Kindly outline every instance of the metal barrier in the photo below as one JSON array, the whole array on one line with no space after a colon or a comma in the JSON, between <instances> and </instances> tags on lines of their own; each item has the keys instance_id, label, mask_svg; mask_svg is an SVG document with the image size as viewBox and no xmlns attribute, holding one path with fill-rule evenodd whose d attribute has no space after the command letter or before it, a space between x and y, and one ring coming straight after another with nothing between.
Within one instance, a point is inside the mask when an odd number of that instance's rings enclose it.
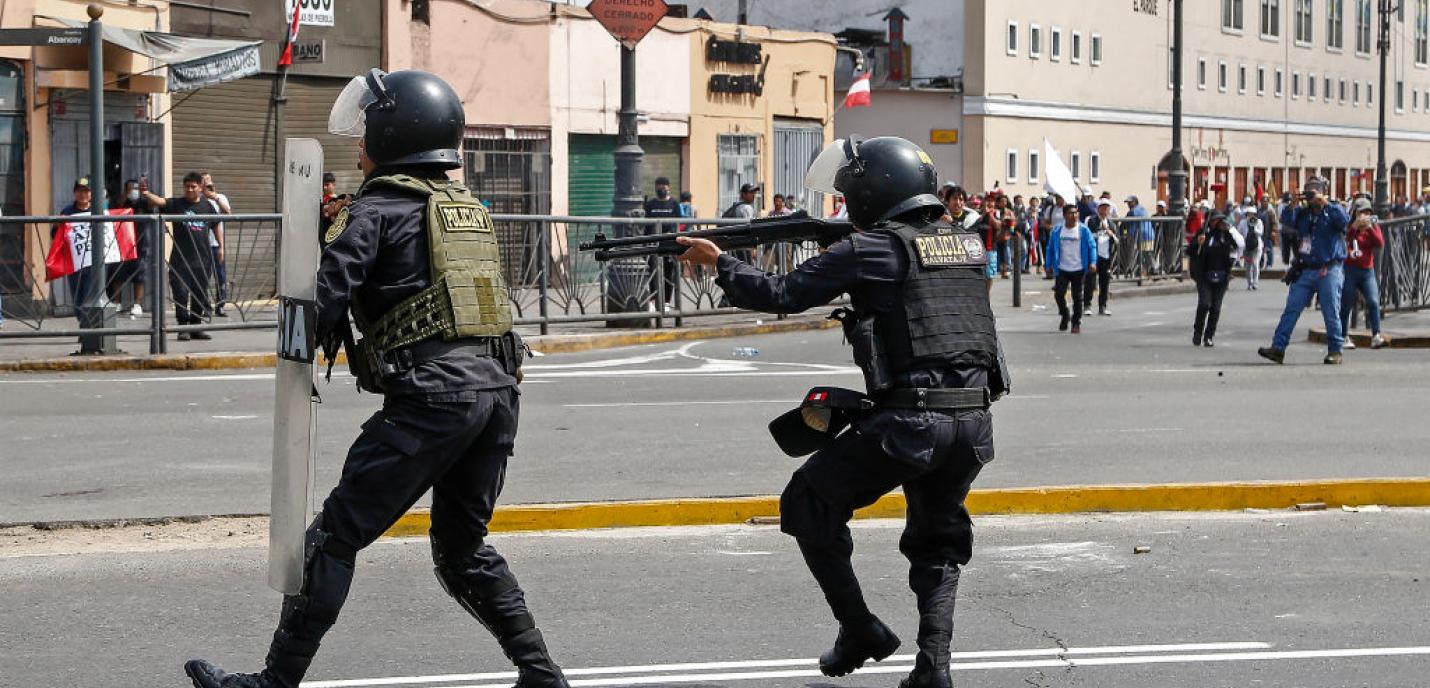
<instances>
[{"instance_id":1,"label":"metal barrier","mask_svg":"<svg viewBox=\"0 0 1430 688\"><path fill-rule=\"evenodd\" d=\"M0 331L0 339L72 337L111 335L148 335L151 353L164 353L166 334L213 330L262 329L276 327L276 237L281 225L281 214L153 215L101 216L24 216L0 218L0 304L8 320L20 326ZM72 318L78 297L88 284L88 268L52 282L46 279L45 259L56 237L57 226L71 222L102 224L134 222L139 259L108 264L105 294L122 311L118 316L129 325L83 329L74 321L51 328L46 321ZM207 231L202 237L174 236L175 227L187 222L219 222L224 228L226 251L221 262L209 244ZM231 305L234 311L228 322L215 320L216 306ZM169 323L165 310L176 304L176 324Z\"/></svg>"},{"instance_id":2,"label":"metal barrier","mask_svg":"<svg viewBox=\"0 0 1430 688\"><path fill-rule=\"evenodd\" d=\"M1185 261L1186 253L1185 220L1179 217L1164 216L1144 218L1108 218L1118 239L1112 258L1112 275L1115 280L1143 282L1167 279L1184 279L1186 270Z\"/></svg>"},{"instance_id":3,"label":"metal barrier","mask_svg":"<svg viewBox=\"0 0 1430 688\"><path fill-rule=\"evenodd\" d=\"M87 335L149 335L151 353L164 353L167 334L276 327L277 237L283 226L281 214L171 215L108 216L45 216L0 218L0 250L9 242L18 260L0 260L0 290L6 315L21 326L0 331L0 339L75 337ZM493 214L500 240L516 325L538 326L545 335L552 324L605 322L664 327L669 319L678 328L686 318L744 312L728 305L711 270L681 265L672 257L620 260L603 264L575 247L599 233L620 237L640 232L652 234L705 226L743 224L744 220L677 218L628 218ZM108 285L112 302L131 309L140 282L145 285L141 313L128 318L129 325L95 329L79 328L73 319L58 327L47 326L47 321L71 317L66 280L45 281L43 257L51 245L51 227L80 218L102 222L134 221L142 240L140 260L110 265ZM739 252L741 257L772 273L786 274L819 251L816 243L780 244ZM210 254L182 248L195 244L182 236L176 241L174 224L186 222L222 222L225 232L225 255L221 264ZM228 319L216 319L215 304L230 306Z\"/></svg>"},{"instance_id":4,"label":"metal barrier","mask_svg":"<svg viewBox=\"0 0 1430 688\"><path fill-rule=\"evenodd\" d=\"M1381 306L1384 312L1417 310L1430 307L1430 236L1427 232L1430 215L1381 221L1385 243L1376 266Z\"/></svg>"}]
</instances>

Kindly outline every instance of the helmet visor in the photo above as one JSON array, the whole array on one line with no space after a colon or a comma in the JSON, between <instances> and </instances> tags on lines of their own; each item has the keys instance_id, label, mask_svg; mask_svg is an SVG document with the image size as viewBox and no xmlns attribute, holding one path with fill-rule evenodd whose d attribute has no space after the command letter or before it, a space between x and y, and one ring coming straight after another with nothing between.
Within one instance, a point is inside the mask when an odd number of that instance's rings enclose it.
<instances>
[{"instance_id":1,"label":"helmet visor","mask_svg":"<svg viewBox=\"0 0 1430 688\"><path fill-rule=\"evenodd\" d=\"M369 75L355 76L339 94L330 112L328 127L329 133L342 136L361 137L365 134L365 110L378 101L378 95L373 92L369 85Z\"/></svg>"},{"instance_id":2,"label":"helmet visor","mask_svg":"<svg viewBox=\"0 0 1430 688\"><path fill-rule=\"evenodd\" d=\"M804 186L808 189L823 193L831 194L840 193L835 187L835 181L839 171L852 162L848 155L848 147L845 139L838 139L829 144L812 163L805 177Z\"/></svg>"}]
</instances>

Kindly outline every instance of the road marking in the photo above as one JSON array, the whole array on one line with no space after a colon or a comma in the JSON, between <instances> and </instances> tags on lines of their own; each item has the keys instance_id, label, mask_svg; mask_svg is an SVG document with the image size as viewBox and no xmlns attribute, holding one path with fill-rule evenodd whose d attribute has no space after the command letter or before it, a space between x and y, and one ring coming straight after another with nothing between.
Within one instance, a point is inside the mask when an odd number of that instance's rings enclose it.
<instances>
[{"instance_id":1,"label":"road marking","mask_svg":"<svg viewBox=\"0 0 1430 688\"><path fill-rule=\"evenodd\" d=\"M626 402L563 404L564 408L608 408L631 407L674 407L698 405L735 405L758 404L775 404L798 405L800 400L733 400L711 401L682 401L678 400L665 402Z\"/></svg>"},{"instance_id":2,"label":"road marking","mask_svg":"<svg viewBox=\"0 0 1430 688\"><path fill-rule=\"evenodd\" d=\"M217 420L245 420L256 419L260 416L254 415L215 415L210 417Z\"/></svg>"},{"instance_id":3,"label":"road marking","mask_svg":"<svg viewBox=\"0 0 1430 688\"><path fill-rule=\"evenodd\" d=\"M1142 433L1165 432L1178 432L1183 430L1182 428L1172 427L1161 427L1157 428L1137 428L1117 429L1111 430L1111 432L1120 433Z\"/></svg>"},{"instance_id":4,"label":"road marking","mask_svg":"<svg viewBox=\"0 0 1430 688\"><path fill-rule=\"evenodd\" d=\"M32 379L0 379L0 384L45 384L68 383L88 383L92 382L115 383L172 382L203 381L246 381L273 380L276 376L272 373L253 373L247 374L172 376L162 376L139 378L64 378Z\"/></svg>"},{"instance_id":5,"label":"road marking","mask_svg":"<svg viewBox=\"0 0 1430 688\"><path fill-rule=\"evenodd\" d=\"M1430 647L1351 648L1324 650L1223 652L1200 654L1159 654L1139 653L1121 656L1078 657L1079 651L1054 649L1030 651L1049 659L990 661L955 661L950 664L951 671L1041 668L1072 668L1161 664L1388 657L1430 655ZM658 675L625 675L606 678L572 679L571 686L579 687L653 685L820 677L819 669L796 668L767 671L739 671L712 673L674 673ZM444 683L459 681L503 681L499 683L461 684L442 688L508 688L516 672L304 682L303 688L356 688L360 687ZM567 676L594 676L613 673L630 674L707 671L729 668L804 666L815 660L771 660L762 662L725 662L566 670ZM858 674L887 674L909 672L911 655L901 655L861 669ZM990 655L1007 657L1028 656L1020 654L1001 653ZM965 658L968 653L954 653L955 660ZM1183 647L1201 649L1216 644ZM1269 645L1250 643L1261 648Z\"/></svg>"},{"instance_id":6,"label":"road marking","mask_svg":"<svg viewBox=\"0 0 1430 688\"><path fill-rule=\"evenodd\" d=\"M950 654L954 660L1027 657L1047 657L1139 653L1247 650L1269 649L1272 645L1262 642L1223 642L1219 643L1108 646L1077 648L1048 648L954 652ZM816 665L817 660L813 658L661 664L567 669L563 671L569 676L591 676L715 671L733 669L776 668ZM378 686L435 684L469 681L505 680L515 678L516 672L500 672L314 681L303 681L302 688L357 688ZM915 654L894 655L884 660L884 664L912 662ZM620 680L600 679L601 684L587 680L572 685L627 685ZM675 677L646 677L664 680L682 680ZM704 680L687 677L682 681ZM816 669L812 674L795 674L820 676ZM906 667L899 667L897 671L908 671ZM765 678L764 673L751 678ZM510 684L493 684L508 688Z\"/></svg>"},{"instance_id":7,"label":"road marking","mask_svg":"<svg viewBox=\"0 0 1430 688\"><path fill-rule=\"evenodd\" d=\"M1079 377L1079 374L1065 373L1055 374L1052 377L1055 379L1075 379Z\"/></svg>"},{"instance_id":8,"label":"road marking","mask_svg":"<svg viewBox=\"0 0 1430 688\"><path fill-rule=\"evenodd\" d=\"M1162 321L1155 321L1153 322L1145 323L1137 325L1137 327L1142 328L1158 327L1166 324Z\"/></svg>"},{"instance_id":9,"label":"road marking","mask_svg":"<svg viewBox=\"0 0 1430 688\"><path fill-rule=\"evenodd\" d=\"M1206 373L1210 372L1209 370L1191 369L1151 369L1144 372L1155 373L1178 374L1185 373Z\"/></svg>"}]
</instances>

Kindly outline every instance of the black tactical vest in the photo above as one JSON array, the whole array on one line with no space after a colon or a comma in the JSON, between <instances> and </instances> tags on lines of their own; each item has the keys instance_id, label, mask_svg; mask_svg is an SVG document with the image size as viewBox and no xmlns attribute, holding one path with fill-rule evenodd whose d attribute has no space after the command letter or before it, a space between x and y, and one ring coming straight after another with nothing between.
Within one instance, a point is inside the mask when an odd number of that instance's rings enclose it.
<instances>
[{"instance_id":1,"label":"black tactical vest","mask_svg":"<svg viewBox=\"0 0 1430 688\"><path fill-rule=\"evenodd\" d=\"M872 235L888 235L903 248L908 258L908 271L902 286L902 296L875 313L875 330L883 342L892 372L897 373L957 364L969 364L993 367L997 365L998 347L995 320L988 294L986 278L987 255L981 238L977 233L936 221L920 228L898 223L885 223L866 233Z\"/></svg>"}]
</instances>

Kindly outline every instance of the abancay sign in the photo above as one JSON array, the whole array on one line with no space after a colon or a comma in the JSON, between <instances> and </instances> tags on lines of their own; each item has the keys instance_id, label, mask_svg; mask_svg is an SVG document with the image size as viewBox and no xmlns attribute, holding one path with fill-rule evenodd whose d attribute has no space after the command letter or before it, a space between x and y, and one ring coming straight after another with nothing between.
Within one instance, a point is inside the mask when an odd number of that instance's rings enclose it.
<instances>
[{"instance_id":1,"label":"abancay sign","mask_svg":"<svg viewBox=\"0 0 1430 688\"><path fill-rule=\"evenodd\" d=\"M614 37L627 48L633 49L657 24L668 13L668 5L662 0L595 0L587 8L594 18Z\"/></svg>"}]
</instances>

